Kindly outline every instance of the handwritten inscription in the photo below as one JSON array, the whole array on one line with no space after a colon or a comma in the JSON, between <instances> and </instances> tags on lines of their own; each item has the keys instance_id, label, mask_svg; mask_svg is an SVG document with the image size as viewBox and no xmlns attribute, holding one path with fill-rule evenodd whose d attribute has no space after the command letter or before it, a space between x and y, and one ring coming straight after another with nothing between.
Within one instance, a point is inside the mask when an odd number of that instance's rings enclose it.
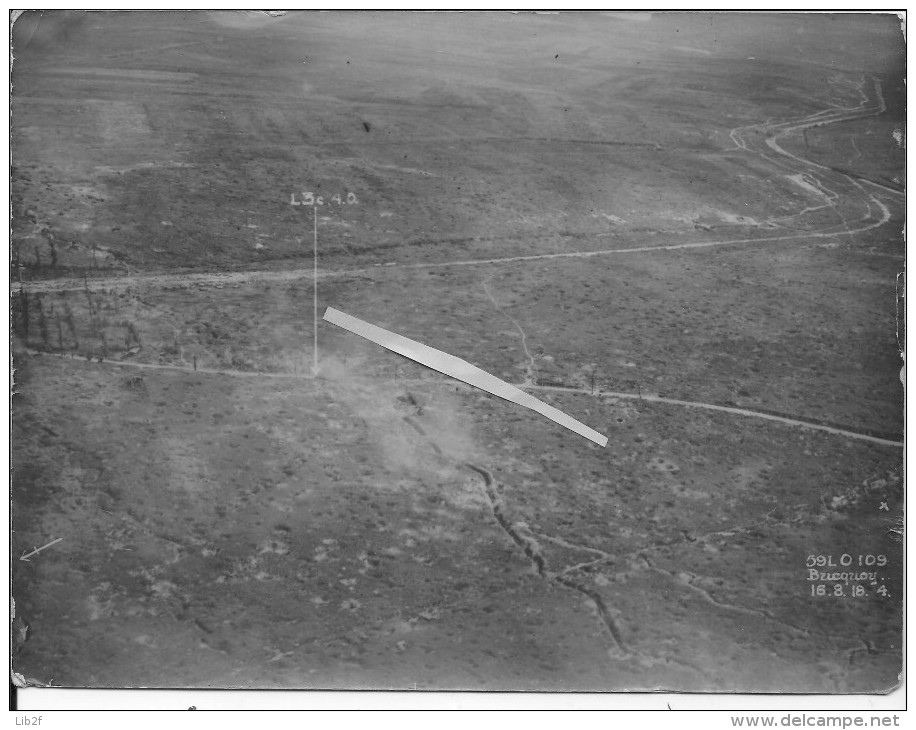
<instances>
[{"instance_id":1,"label":"handwritten inscription","mask_svg":"<svg viewBox=\"0 0 916 730\"><path fill-rule=\"evenodd\" d=\"M855 565L859 567L869 567L873 566L882 567L886 566L888 561L886 556L882 555L853 555L845 553L835 558L833 555L808 555L806 561L806 568L823 567L832 567L836 566L847 567Z\"/></svg>"},{"instance_id":2,"label":"handwritten inscription","mask_svg":"<svg viewBox=\"0 0 916 730\"><path fill-rule=\"evenodd\" d=\"M313 192L309 191L302 191L297 199L297 193L291 193L290 200L290 205L295 206L308 206L341 205L354 205L359 203L357 196L353 193L349 192L344 196L338 193L327 198L317 195Z\"/></svg>"},{"instance_id":3,"label":"handwritten inscription","mask_svg":"<svg viewBox=\"0 0 916 730\"><path fill-rule=\"evenodd\" d=\"M891 595L883 584L884 575L876 569L886 567L889 561L885 555L877 554L855 554L843 553L839 555L825 554L811 554L806 557L806 579L810 584L810 591L812 597L855 598L866 598L869 594L887 598Z\"/></svg>"}]
</instances>

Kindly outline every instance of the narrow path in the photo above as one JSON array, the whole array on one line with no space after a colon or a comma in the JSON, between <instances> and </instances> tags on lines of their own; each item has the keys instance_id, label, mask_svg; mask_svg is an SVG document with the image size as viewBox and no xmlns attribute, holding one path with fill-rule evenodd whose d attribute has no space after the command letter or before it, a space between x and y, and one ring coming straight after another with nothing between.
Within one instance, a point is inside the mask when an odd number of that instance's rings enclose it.
<instances>
[{"instance_id":1,"label":"narrow path","mask_svg":"<svg viewBox=\"0 0 916 730\"><path fill-rule=\"evenodd\" d=\"M688 243L568 252L417 263L390 262L349 269L325 269L319 272L319 281L331 278L365 275L389 268L409 269L427 269L508 264L521 262L595 258L609 256L667 251L692 250L747 244L772 244L816 238L830 238L855 235L880 227L890 220L890 210L870 195L881 211L881 217L877 220L868 214L855 223L869 222L865 225L840 231L823 230L784 235L699 241ZM132 276L115 276L98 279L63 278L15 283L11 286L11 296L24 287L30 291L39 293L107 290L115 291L138 285L184 288L203 286L245 285L258 282L293 282L313 278L313 270L309 268L278 271L216 272L193 274L136 274Z\"/></svg>"},{"instance_id":2,"label":"narrow path","mask_svg":"<svg viewBox=\"0 0 916 730\"><path fill-rule=\"evenodd\" d=\"M709 591L697 584L703 577L691 572L674 572L655 566L647 557L643 556L645 563L645 570L657 573L667 577L678 585L682 586L701 598L705 602L723 611L761 618L780 627L789 633L801 638L821 638L836 642L849 643L864 645L867 652L869 648L865 641L854 635L832 633L828 631L819 631L803 628L775 616L771 611L766 609L751 608L736 603L724 602L716 599ZM853 648L845 650L849 652L863 651L862 649Z\"/></svg>"},{"instance_id":3,"label":"narrow path","mask_svg":"<svg viewBox=\"0 0 916 730\"><path fill-rule=\"evenodd\" d=\"M598 551L589 547L566 542L566 547L580 551L602 553L601 557L568 566L560 571L560 576L585 570L589 570L609 562L625 562L635 558L646 562L646 567L650 567L646 554L666 548L675 548L689 543L703 544L713 538L732 537L738 534L747 534L751 531L774 524L770 520L771 511L750 523L743 525L735 525L710 531L702 534L691 535L685 532L679 537L664 541L656 542L646 546L632 550L628 553L612 555L603 551ZM783 520L782 524L793 524L797 522L797 518ZM807 507L807 502L790 506L796 508ZM552 539L547 536L538 535L547 540ZM626 572L636 572L632 570Z\"/></svg>"},{"instance_id":4,"label":"narrow path","mask_svg":"<svg viewBox=\"0 0 916 730\"><path fill-rule=\"evenodd\" d=\"M900 448L904 447L904 442L881 438L864 433L785 416L736 407L675 399L651 394L642 394L598 389L594 391L583 388L518 383L512 385L523 390L536 390L589 396L597 398L612 397L724 412L742 416L758 418L797 427L825 432L849 438ZM220 375L234 377L303 381L316 380L315 376L309 373L302 374L236 370L199 367L195 370L189 367L176 364L145 363L126 360L105 359L100 362L96 357L90 362L129 368L180 372L192 374ZM31 356L46 357L87 362L86 358L68 353L52 353L27 348L26 352Z\"/></svg>"},{"instance_id":5,"label":"narrow path","mask_svg":"<svg viewBox=\"0 0 916 730\"><path fill-rule=\"evenodd\" d=\"M562 386L528 385L517 385L516 387L532 390L539 390L586 395L597 397L614 397L686 407L703 409L762 419L807 429L821 431L849 438L871 442L886 446L903 447L904 443L874 436L860 432L849 430L805 420L737 407L674 399L652 394L638 394L616 391L599 390L593 391L583 388L569 388Z\"/></svg>"},{"instance_id":6,"label":"narrow path","mask_svg":"<svg viewBox=\"0 0 916 730\"><path fill-rule=\"evenodd\" d=\"M858 184L854 173L814 162L792 154L780 146L779 141L790 134L810 128L884 114L886 107L880 81L873 79L877 104L870 107L865 87L867 79L863 78L857 89L861 100L857 107L835 107L800 118L775 124L765 123L733 128L728 134L735 148L754 154L783 170L798 174L799 166L809 175L814 175L814 169L836 176L843 182L856 188L867 208L867 214L854 223L874 220L872 205L881 212L881 224L889 220L890 214L885 205ZM779 156L775 157L756 147L760 145L759 131L766 132L763 144ZM847 235L876 227L872 225L863 228L851 229L832 235ZM843 220L844 229L849 227L847 221ZM880 187L885 187L871 181L867 181ZM811 211L806 210L792 217ZM838 208L837 200L833 207Z\"/></svg>"},{"instance_id":7,"label":"narrow path","mask_svg":"<svg viewBox=\"0 0 916 730\"><path fill-rule=\"evenodd\" d=\"M309 373L299 374L210 368L198 366L195 370L192 366L173 364L146 363L129 360L101 359L97 357L88 358L70 353L57 353L47 352L26 348L26 352L31 356L44 357L51 357L59 359L138 369L180 372L188 374L219 375L232 377L255 378L264 378L288 380L316 380L315 376Z\"/></svg>"},{"instance_id":8,"label":"narrow path","mask_svg":"<svg viewBox=\"0 0 916 730\"><path fill-rule=\"evenodd\" d=\"M855 151L855 155L847 160L847 165L851 166L853 162L861 157L861 153L856 144L855 137L851 135L850 141L854 151Z\"/></svg>"},{"instance_id":9,"label":"narrow path","mask_svg":"<svg viewBox=\"0 0 916 730\"><path fill-rule=\"evenodd\" d=\"M501 307L493 296L485 280L482 284L488 297L498 311L510 320L521 335L523 349L528 361L525 378L525 384L530 385L536 382L536 364L534 359L527 346L527 337L525 332L518 322Z\"/></svg>"}]
</instances>

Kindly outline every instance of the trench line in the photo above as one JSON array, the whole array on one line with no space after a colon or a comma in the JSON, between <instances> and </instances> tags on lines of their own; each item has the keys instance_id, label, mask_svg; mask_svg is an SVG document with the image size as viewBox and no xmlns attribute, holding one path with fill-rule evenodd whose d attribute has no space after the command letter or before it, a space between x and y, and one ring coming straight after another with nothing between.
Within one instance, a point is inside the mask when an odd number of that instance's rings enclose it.
<instances>
[{"instance_id":1,"label":"trench line","mask_svg":"<svg viewBox=\"0 0 916 730\"><path fill-rule=\"evenodd\" d=\"M483 478L485 492L492 514L501 528L515 544L522 548L526 556L533 564L542 578L549 578L562 585L578 592L587 598L595 607L602 624L607 630L620 651L630 653L605 601L598 593L561 574L550 574L547 570L546 563L542 555L510 525L502 511L499 498L493 486L494 480L490 472L483 468L466 462L467 467Z\"/></svg>"}]
</instances>

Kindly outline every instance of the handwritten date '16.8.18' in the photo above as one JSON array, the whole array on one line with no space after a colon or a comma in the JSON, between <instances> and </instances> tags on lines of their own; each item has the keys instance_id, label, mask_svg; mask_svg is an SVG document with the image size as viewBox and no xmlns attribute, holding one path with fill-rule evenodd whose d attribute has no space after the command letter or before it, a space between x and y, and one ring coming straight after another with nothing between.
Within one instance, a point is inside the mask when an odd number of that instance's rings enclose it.
<instances>
[{"instance_id":1,"label":"handwritten date '16.8.18'","mask_svg":"<svg viewBox=\"0 0 916 730\"><path fill-rule=\"evenodd\" d=\"M883 584L884 575L877 570L888 565L888 558L883 554L854 554L844 553L840 555L816 554L808 555L806 559L807 579L810 584L811 597L864 598L871 595L889 598L890 594Z\"/></svg>"}]
</instances>

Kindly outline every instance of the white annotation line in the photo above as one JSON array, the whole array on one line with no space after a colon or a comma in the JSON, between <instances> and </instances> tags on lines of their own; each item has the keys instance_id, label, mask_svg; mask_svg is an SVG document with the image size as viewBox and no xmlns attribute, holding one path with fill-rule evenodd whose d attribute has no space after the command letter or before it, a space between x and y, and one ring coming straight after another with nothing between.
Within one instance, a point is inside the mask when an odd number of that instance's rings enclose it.
<instances>
[{"instance_id":1,"label":"white annotation line","mask_svg":"<svg viewBox=\"0 0 916 730\"><path fill-rule=\"evenodd\" d=\"M322 319L425 366L504 399L532 410L604 448L607 444L608 438L563 412L535 398L523 390L455 356L367 322L328 306Z\"/></svg>"},{"instance_id":2,"label":"white annotation line","mask_svg":"<svg viewBox=\"0 0 916 730\"><path fill-rule=\"evenodd\" d=\"M614 397L723 412L731 414L762 419L813 430L821 431L841 436L899 448L903 447L904 443L816 423L742 408L668 398L652 394L638 394L614 391L596 390L594 394L586 389L578 389L555 386L521 384L516 387L523 389L545 390L554 392Z\"/></svg>"}]
</instances>

